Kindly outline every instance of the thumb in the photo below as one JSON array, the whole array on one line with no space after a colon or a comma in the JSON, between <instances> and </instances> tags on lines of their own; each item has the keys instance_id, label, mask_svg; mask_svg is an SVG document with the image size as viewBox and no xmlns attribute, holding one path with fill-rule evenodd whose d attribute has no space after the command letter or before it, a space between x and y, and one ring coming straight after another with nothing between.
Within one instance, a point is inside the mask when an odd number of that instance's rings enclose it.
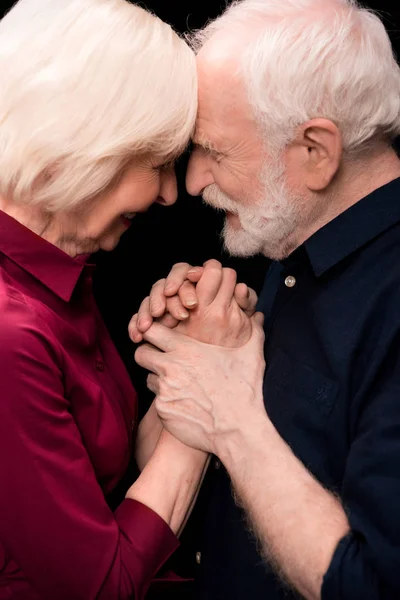
<instances>
[{"instance_id":1,"label":"thumb","mask_svg":"<svg viewBox=\"0 0 400 600\"><path fill-rule=\"evenodd\" d=\"M185 341L191 339L179 333L176 329L170 329L156 322L143 335L144 340L164 352L170 352L175 350L182 345Z\"/></svg>"}]
</instances>

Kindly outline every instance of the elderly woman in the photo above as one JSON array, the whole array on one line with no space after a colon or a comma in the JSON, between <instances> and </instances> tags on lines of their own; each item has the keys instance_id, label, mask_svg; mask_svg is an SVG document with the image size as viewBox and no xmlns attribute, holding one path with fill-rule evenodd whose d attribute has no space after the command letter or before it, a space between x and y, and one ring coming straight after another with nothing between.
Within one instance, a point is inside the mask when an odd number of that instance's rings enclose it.
<instances>
[{"instance_id":1,"label":"elderly woman","mask_svg":"<svg viewBox=\"0 0 400 600\"><path fill-rule=\"evenodd\" d=\"M137 437L137 398L127 374L103 324L93 298L91 286L92 267L86 261L90 252L113 249L137 212L145 211L154 201L170 206L177 198L176 180L171 163L187 144L194 126L197 94L194 56L184 42L164 23L146 11L123 0L20 0L0 23L0 450L0 599L97 600L143 598L155 575L178 545L177 535L185 522L206 466L207 456L180 443L162 429L153 409L148 413ZM137 459L142 472L115 513L109 509L106 499L126 471L136 439ZM207 272L201 284L207 286Z\"/></svg>"}]
</instances>

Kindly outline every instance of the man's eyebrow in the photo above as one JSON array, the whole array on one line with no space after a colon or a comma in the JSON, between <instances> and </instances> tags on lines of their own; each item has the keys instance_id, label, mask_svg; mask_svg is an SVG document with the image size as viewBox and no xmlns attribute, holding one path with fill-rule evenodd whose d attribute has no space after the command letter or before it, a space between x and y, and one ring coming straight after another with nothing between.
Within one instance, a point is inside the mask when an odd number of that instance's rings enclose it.
<instances>
[{"instance_id":1,"label":"man's eyebrow","mask_svg":"<svg viewBox=\"0 0 400 600\"><path fill-rule=\"evenodd\" d=\"M195 135L192 141L194 145L199 146L205 150L209 152L215 153L219 153L218 149L208 140L203 136L201 135Z\"/></svg>"}]
</instances>

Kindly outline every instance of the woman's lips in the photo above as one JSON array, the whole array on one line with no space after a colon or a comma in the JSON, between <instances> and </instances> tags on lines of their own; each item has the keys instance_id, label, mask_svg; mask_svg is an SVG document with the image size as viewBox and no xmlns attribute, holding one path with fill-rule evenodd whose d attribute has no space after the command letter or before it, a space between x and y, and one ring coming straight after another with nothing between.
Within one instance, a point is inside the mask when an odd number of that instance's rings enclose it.
<instances>
[{"instance_id":1,"label":"woman's lips","mask_svg":"<svg viewBox=\"0 0 400 600\"><path fill-rule=\"evenodd\" d=\"M136 215L135 213L127 213L122 215L121 216L121 220L126 228L129 228L131 224L133 219Z\"/></svg>"}]
</instances>

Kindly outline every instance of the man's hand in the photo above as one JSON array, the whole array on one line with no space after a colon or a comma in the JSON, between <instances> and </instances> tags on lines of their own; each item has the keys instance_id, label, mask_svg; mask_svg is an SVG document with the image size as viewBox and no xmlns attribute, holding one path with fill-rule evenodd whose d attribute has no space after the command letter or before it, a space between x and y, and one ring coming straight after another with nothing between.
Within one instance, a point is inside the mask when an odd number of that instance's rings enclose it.
<instances>
[{"instance_id":1,"label":"man's hand","mask_svg":"<svg viewBox=\"0 0 400 600\"><path fill-rule=\"evenodd\" d=\"M211 283L214 288L209 291L208 298L215 292L215 281L221 283L222 279L232 281L235 277L235 286L232 294L238 306L250 317L254 314L257 301L257 294L245 284L241 283L236 285L236 273L230 269L223 269L219 261L211 260L204 263L204 267L193 267L186 263L179 263L174 266L166 279L162 279L155 283L149 296L144 299L137 314L133 316L129 325L129 334L133 342L138 343L143 340L143 335L151 326L154 320L170 328L176 327L179 323L185 321L199 307L198 284L202 279L204 274L211 269L216 277ZM203 296L207 294L206 286L210 283L209 279L200 286ZM188 328L187 335L192 335Z\"/></svg>"},{"instance_id":2,"label":"man's hand","mask_svg":"<svg viewBox=\"0 0 400 600\"><path fill-rule=\"evenodd\" d=\"M145 335L147 343L136 351L136 361L151 372L148 384L156 395L156 408L166 429L185 444L217 455L224 464L236 493L258 539L260 547L270 563L275 564L301 596L309 600L320 600L322 583L338 544L349 532L350 526L340 502L311 475L279 434L265 411L262 386L264 370L262 316L258 313L251 319L252 331L250 340L240 348L225 348L201 343L155 323Z\"/></svg>"},{"instance_id":3,"label":"man's hand","mask_svg":"<svg viewBox=\"0 0 400 600\"><path fill-rule=\"evenodd\" d=\"M196 305L192 311L189 318L181 322L176 321L168 324L178 331L205 343L229 347L239 347L246 343L251 336L252 326L249 318L236 301L238 295L236 281L236 272L230 269L223 269L221 264L216 261L208 261L201 270L201 278L198 283L195 291ZM140 424L136 444L136 459L138 466L142 470L152 454L162 431L162 423L153 404ZM167 299L167 303L178 299L182 302L188 299L189 287L190 283L181 285L181 296L177 296ZM187 265L178 265L175 270L175 289L182 277L187 274ZM249 294L247 300L247 307L253 312L257 297L253 291L254 296ZM167 315L164 320L168 319L172 315ZM151 305L149 299L145 305ZM159 290L157 284L154 289Z\"/></svg>"},{"instance_id":4,"label":"man's hand","mask_svg":"<svg viewBox=\"0 0 400 600\"><path fill-rule=\"evenodd\" d=\"M219 441L228 436L232 438L242 427L250 428L255 421L266 417L263 401L262 385L265 366L263 351L264 335L262 327L263 317L258 312L249 322L251 327L250 338L243 346L235 348L226 348L203 343L192 339L175 330L169 330L156 322L144 336L148 344L141 346L136 352L135 357L138 364L152 372L148 379L148 385L156 395L156 408L165 428L184 443L193 447L217 454ZM245 425L243 418L246 414Z\"/></svg>"}]
</instances>

